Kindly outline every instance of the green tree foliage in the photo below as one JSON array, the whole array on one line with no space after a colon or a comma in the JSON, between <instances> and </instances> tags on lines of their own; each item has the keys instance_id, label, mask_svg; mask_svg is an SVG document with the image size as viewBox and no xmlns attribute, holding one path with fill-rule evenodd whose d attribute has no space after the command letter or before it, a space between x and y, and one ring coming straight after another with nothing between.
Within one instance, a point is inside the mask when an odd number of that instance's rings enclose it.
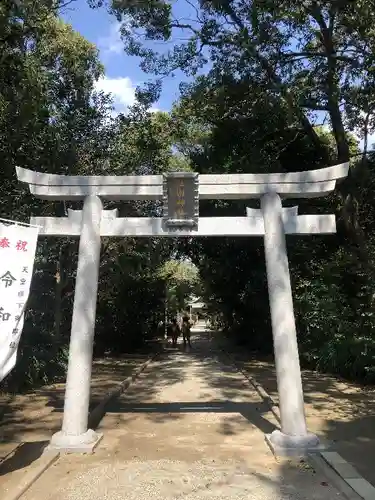
<instances>
[{"instance_id":1,"label":"green tree foliage","mask_svg":"<svg viewBox=\"0 0 375 500\"><path fill-rule=\"evenodd\" d=\"M337 213L338 234L306 240L289 238L288 243L301 345L305 360L314 366L368 379L373 378L373 322L374 270L373 219L373 156L368 153L368 134L374 132L374 11L368 2L299 0L228 0L193 2L131 2L116 0L110 4L118 19L126 19L122 32L127 53L141 57L143 69L159 78L178 70L195 77L193 83L182 87L182 99L173 112L182 139L177 146L190 156L193 170L201 172L275 172L304 170L350 160L349 178L337 188L336 193L322 200L289 201L299 205L301 213ZM226 327L253 346L270 348L267 294L261 241L224 238L221 242L209 238L182 245L182 251L189 252L208 285L208 298ZM244 215L245 203L201 202L201 215ZM364 139L364 153L360 154L352 131ZM150 44L150 40L158 40L156 52ZM329 130L318 127L328 119Z\"/></svg>"},{"instance_id":2,"label":"green tree foliage","mask_svg":"<svg viewBox=\"0 0 375 500\"><path fill-rule=\"evenodd\" d=\"M2 169L1 198L1 217L27 221L30 214L63 215L65 210L62 204L46 204L33 198L17 183L15 169L16 165L37 170L64 173L68 171L74 173L83 167L85 157L90 153L90 164L100 150L100 144L95 151L90 148L86 141L92 128L100 135L98 128L102 128L100 108L108 104L104 97L95 98L97 104L91 105L90 97L94 82L103 71L97 57L97 49L57 17L56 12L59 6L48 2L16 2L9 0L0 5L0 152ZM60 339L60 325L67 313L61 307L63 289L70 297L74 286L74 272L73 263L77 245L68 241L57 242L52 239L47 242L41 240L38 249L33 287L29 303L28 319L23 336L18 371L7 381L11 383L28 383L38 379L46 380L64 370L66 358L64 352L66 341Z\"/></svg>"},{"instance_id":3,"label":"green tree foliage","mask_svg":"<svg viewBox=\"0 0 375 500\"><path fill-rule=\"evenodd\" d=\"M155 2L129 2L125 0L112 0L111 9L119 20L124 19L122 33L126 51L141 58L141 68L157 76L159 84L163 76L180 69L188 76L194 76L208 68L209 74L224 84L227 76L244 84L250 80L265 88L281 102L288 117L313 146L321 167L329 162L342 162L350 160L350 148L347 131L355 131L366 138L374 129L374 105L372 96L374 83L374 12L367 2L306 0L302 2L298 0L228 0L193 2L181 0L173 4L163 0ZM375 274L359 218L361 200L358 191L369 171L365 158L352 166L347 182L338 188L341 215L347 233L360 259L366 263L369 273ZM331 158L314 125L318 113L329 119L335 143L335 157ZM154 50L150 44L151 40L158 40L158 50Z\"/></svg>"},{"instance_id":4,"label":"green tree foliage","mask_svg":"<svg viewBox=\"0 0 375 500\"><path fill-rule=\"evenodd\" d=\"M160 278L165 282L166 296L166 300L165 305L168 315L175 316L186 309L188 299L194 294L199 293L201 284L198 271L195 265L186 260L180 260L172 259L164 262L158 272Z\"/></svg>"},{"instance_id":5,"label":"green tree foliage","mask_svg":"<svg viewBox=\"0 0 375 500\"><path fill-rule=\"evenodd\" d=\"M0 156L2 168L1 216L27 221L30 215L65 216L67 208L80 208L80 204L50 203L34 199L16 182L15 166L62 174L158 174L170 170L193 170L201 173L272 172L301 171L350 160L350 176L329 198L309 200L288 200L285 204L298 205L300 213L337 213L338 235L287 239L302 360L310 366L374 382L374 268L375 256L374 155L368 153L368 135L374 131L374 13L368 1L228 0L177 3L189 9L177 19L175 5L163 0L146 2L110 1L109 8L123 23L122 34L126 51L141 58L141 68L157 76L137 93L137 102L127 115L111 118L112 104L110 96L95 92L95 82L103 73L96 48L58 17L59 2L6 0L0 4ZM165 299L173 312L183 308L190 293L203 294L218 322L240 343L268 353L272 348L263 246L260 239L210 238L173 240L124 238L103 240L98 298L95 353L119 352L139 346L156 333L156 326L164 317ZM65 371L70 328L78 244L71 238L40 239L18 366L6 382L17 387L51 380ZM181 86L181 97L171 113L149 113L150 104L159 98L163 76L181 70L193 80ZM258 208L257 202L202 201L200 205L201 216L244 215L247 205ZM105 209L118 208L120 216L161 216L161 203L140 201L132 203L107 203ZM364 138L364 153L360 152L353 132ZM149 40L158 40L159 54L150 48ZM101 8L104 2L92 0L90 4ZM185 259L188 255L201 276Z\"/></svg>"},{"instance_id":6,"label":"green tree foliage","mask_svg":"<svg viewBox=\"0 0 375 500\"><path fill-rule=\"evenodd\" d=\"M373 369L374 347L372 283L365 266L353 251L339 218L337 236L301 237L288 236L288 249L302 361L308 366L370 381L374 380ZM304 134L300 133L297 122L286 113L283 102L270 96L267 91L249 80L243 84L227 78L224 84L210 76L200 78L193 84L186 88L182 99L173 110L177 126L203 131L198 137L199 147L191 145L190 152L194 168L203 173L266 172L298 171L319 166L320 158ZM257 238L202 238L187 244L181 241L181 251L188 253L199 269L206 288L206 299L217 322L241 344L265 353L272 352L272 342L263 243ZM246 202L200 201L200 215L244 215L246 206L260 207L250 200ZM288 200L290 205L298 204L300 213L339 213L339 196L335 193L326 198L311 200ZM332 159L336 155L334 135L325 128L317 127L316 133ZM362 192L366 205L363 226L370 232L373 225L373 203L369 184L366 195ZM357 140L349 134L347 138L353 158L358 154ZM373 252L372 239L367 239L368 251Z\"/></svg>"},{"instance_id":7,"label":"green tree foliage","mask_svg":"<svg viewBox=\"0 0 375 500\"><path fill-rule=\"evenodd\" d=\"M250 75L265 84L283 100L292 114L315 144L319 145L318 137L310 122L309 111L325 111L329 114L337 147L338 161L346 161L350 156L344 129L342 103L346 113L362 111L373 82L374 33L372 27L375 15L368 2L332 1L307 0L302 2L297 0L243 0L236 2L230 0L206 1L195 3L181 1L174 5L162 0L155 2L129 2L125 0L113 0L112 10L120 20L126 16L126 22L121 29L127 52L142 57L142 69L161 75L172 72L178 68L189 74L194 74L208 62L216 74L225 75L232 74L242 78ZM171 49L152 50L146 42L150 40L176 41ZM187 15L178 19L177 12L183 9ZM356 119L355 128L360 124Z\"/></svg>"},{"instance_id":8,"label":"green tree foliage","mask_svg":"<svg viewBox=\"0 0 375 500\"><path fill-rule=\"evenodd\" d=\"M15 171L17 165L34 170L71 175L127 174L160 173L173 167L173 162L182 162L183 158L174 159L173 141L168 123L169 116L162 113L150 114L142 101L126 116L111 118L112 104L110 96L95 92L95 82L103 73L97 49L57 16L59 5L51 2L14 2L10 0L0 4L0 150L2 170L0 216L27 222L30 215L65 216L68 208L80 209L80 203L47 202L35 199L17 182ZM164 280L156 273L162 261L170 257L173 245L166 240L123 238L108 240L103 237L95 343L95 352L101 354L105 351L120 352L137 347L153 334L164 313ZM73 238L39 238L34 275L17 367L4 382L9 387L17 388L51 380L65 374L73 302L78 244ZM118 208L121 216L159 215L160 207L157 203L136 202L118 204L108 203L105 208Z\"/></svg>"}]
</instances>

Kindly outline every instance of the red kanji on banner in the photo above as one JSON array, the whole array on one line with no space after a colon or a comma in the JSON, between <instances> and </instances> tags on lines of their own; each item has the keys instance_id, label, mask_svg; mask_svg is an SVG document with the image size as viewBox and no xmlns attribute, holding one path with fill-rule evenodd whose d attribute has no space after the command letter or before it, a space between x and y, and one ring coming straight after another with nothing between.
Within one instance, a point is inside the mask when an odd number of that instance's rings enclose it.
<instances>
[{"instance_id":1,"label":"red kanji on banner","mask_svg":"<svg viewBox=\"0 0 375 500\"><path fill-rule=\"evenodd\" d=\"M16 249L20 251L27 251L26 247L27 245L27 241L23 241L19 240L16 245Z\"/></svg>"},{"instance_id":2,"label":"red kanji on banner","mask_svg":"<svg viewBox=\"0 0 375 500\"><path fill-rule=\"evenodd\" d=\"M4 237L0 239L0 248L6 248L10 246L10 243L8 238Z\"/></svg>"}]
</instances>

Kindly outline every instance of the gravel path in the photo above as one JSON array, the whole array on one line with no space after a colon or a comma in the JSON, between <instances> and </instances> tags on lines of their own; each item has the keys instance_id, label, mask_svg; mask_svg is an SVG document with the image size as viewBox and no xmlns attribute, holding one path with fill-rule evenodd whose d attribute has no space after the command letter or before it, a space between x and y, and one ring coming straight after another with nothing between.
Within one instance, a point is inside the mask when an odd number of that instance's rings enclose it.
<instances>
[{"instance_id":1,"label":"gravel path","mask_svg":"<svg viewBox=\"0 0 375 500\"><path fill-rule=\"evenodd\" d=\"M111 404L100 426L105 437L93 456L64 456L43 475L25 495L24 500L151 500L155 499L214 500L329 500L346 498L322 476L305 463L276 462L264 441L264 432L271 432L276 423L271 413L241 374L223 362L219 353L211 349L205 333L193 336L193 348L191 352L169 351L152 363L149 367L121 398Z\"/></svg>"}]
</instances>

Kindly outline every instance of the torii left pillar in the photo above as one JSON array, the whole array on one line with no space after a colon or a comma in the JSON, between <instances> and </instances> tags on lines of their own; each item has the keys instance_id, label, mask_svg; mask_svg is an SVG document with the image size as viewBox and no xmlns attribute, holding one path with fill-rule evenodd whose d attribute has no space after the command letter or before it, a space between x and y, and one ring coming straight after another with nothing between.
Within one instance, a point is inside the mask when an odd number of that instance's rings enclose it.
<instances>
[{"instance_id":1,"label":"torii left pillar","mask_svg":"<svg viewBox=\"0 0 375 500\"><path fill-rule=\"evenodd\" d=\"M103 436L88 428L88 418L90 394L92 361L96 311L98 280L100 260L100 248L101 244L100 231L102 215L102 202L98 196L93 195L85 197L82 213L80 242L72 321L69 356L62 429L53 435L48 448L69 452L92 452Z\"/></svg>"}]
</instances>

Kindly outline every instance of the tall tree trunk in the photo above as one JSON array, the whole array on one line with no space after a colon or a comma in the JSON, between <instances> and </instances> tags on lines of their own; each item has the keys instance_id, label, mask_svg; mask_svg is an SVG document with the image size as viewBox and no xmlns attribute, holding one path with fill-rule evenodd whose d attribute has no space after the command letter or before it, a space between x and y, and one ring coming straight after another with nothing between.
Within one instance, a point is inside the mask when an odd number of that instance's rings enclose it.
<instances>
[{"instance_id":1,"label":"tall tree trunk","mask_svg":"<svg viewBox=\"0 0 375 500\"><path fill-rule=\"evenodd\" d=\"M313 2L310 13L319 25L321 38L327 59L327 104L333 132L335 138L337 150L337 160L339 163L348 162L350 159L350 149L340 109L340 100L339 77L337 70L337 62L336 53L333 36L335 21L335 12L332 8L330 15L329 25L327 25L320 8L315 2ZM371 267L368 252L366 246L366 240L364 232L359 223L358 212L359 204L355 194L355 171L350 167L347 181L337 188L342 204L342 215L346 230L351 240L357 248L360 259L364 263L369 271Z\"/></svg>"}]
</instances>

